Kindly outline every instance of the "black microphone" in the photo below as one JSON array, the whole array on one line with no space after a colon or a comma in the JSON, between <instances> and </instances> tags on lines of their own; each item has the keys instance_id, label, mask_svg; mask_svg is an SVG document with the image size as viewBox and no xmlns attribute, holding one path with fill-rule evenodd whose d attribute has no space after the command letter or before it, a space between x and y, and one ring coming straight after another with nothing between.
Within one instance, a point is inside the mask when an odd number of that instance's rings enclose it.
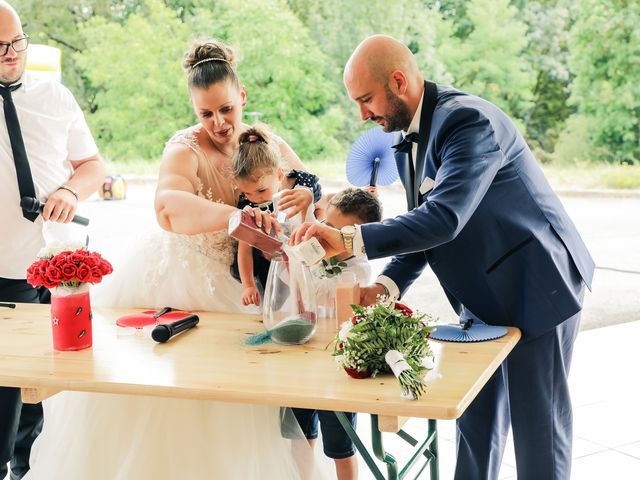
<instances>
[{"instance_id":1,"label":"black microphone","mask_svg":"<svg viewBox=\"0 0 640 480\"><path fill-rule=\"evenodd\" d=\"M31 197L22 197L21 200L20 205L23 210L27 212L42 213L44 206L37 198ZM71 220L72 222L87 226L90 220L88 218L77 215L73 215L75 216Z\"/></svg>"},{"instance_id":2,"label":"black microphone","mask_svg":"<svg viewBox=\"0 0 640 480\"><path fill-rule=\"evenodd\" d=\"M168 324L161 324L156 326L152 331L152 338L159 343L163 343L167 341L172 337L184 331L195 327L199 321L199 317L194 314Z\"/></svg>"},{"instance_id":3,"label":"black microphone","mask_svg":"<svg viewBox=\"0 0 640 480\"><path fill-rule=\"evenodd\" d=\"M380 159L375 157L373 167L370 179L370 186L376 186L378 171L380 163Z\"/></svg>"}]
</instances>

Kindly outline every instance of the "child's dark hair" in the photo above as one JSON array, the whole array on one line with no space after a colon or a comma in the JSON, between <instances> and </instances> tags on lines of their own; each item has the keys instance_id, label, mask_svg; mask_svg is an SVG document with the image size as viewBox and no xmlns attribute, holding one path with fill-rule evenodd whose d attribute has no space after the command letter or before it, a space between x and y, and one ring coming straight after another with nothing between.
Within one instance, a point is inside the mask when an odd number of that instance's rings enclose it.
<instances>
[{"instance_id":1,"label":"child's dark hair","mask_svg":"<svg viewBox=\"0 0 640 480\"><path fill-rule=\"evenodd\" d=\"M278 149L270 139L269 135L265 129L259 126L254 126L239 135L239 147L234 153L232 159L232 176L236 179L256 181L264 175L275 173L280 166L280 154Z\"/></svg>"},{"instance_id":2,"label":"child's dark hair","mask_svg":"<svg viewBox=\"0 0 640 480\"><path fill-rule=\"evenodd\" d=\"M364 190L357 188L347 188L337 193L331 200L329 205L336 207L343 215L353 215L357 217L364 223L379 222L382 218L382 206L378 199L370 193Z\"/></svg>"}]
</instances>

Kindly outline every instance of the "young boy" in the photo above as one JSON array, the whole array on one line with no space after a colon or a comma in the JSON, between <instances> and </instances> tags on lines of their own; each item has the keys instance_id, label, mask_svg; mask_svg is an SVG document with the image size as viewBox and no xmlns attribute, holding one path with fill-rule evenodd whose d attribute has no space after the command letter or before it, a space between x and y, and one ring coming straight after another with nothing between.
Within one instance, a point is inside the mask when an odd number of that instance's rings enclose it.
<instances>
[{"instance_id":1,"label":"young boy","mask_svg":"<svg viewBox=\"0 0 640 480\"><path fill-rule=\"evenodd\" d=\"M313 446L318 435L318 420L321 426L324 453L334 460L338 480L351 480L357 478L357 462L354 445L340 424L334 412L328 411L291 408L309 444ZM330 200L326 213L326 224L339 229L347 225L353 225L381 221L382 213L382 207L377 198L367 191L355 188L348 188L338 193ZM348 264L346 268L354 272L358 281L362 285L368 285L370 281L371 269L365 256L355 257L345 255L337 258ZM356 414L345 412L355 430L356 424Z\"/></svg>"}]
</instances>

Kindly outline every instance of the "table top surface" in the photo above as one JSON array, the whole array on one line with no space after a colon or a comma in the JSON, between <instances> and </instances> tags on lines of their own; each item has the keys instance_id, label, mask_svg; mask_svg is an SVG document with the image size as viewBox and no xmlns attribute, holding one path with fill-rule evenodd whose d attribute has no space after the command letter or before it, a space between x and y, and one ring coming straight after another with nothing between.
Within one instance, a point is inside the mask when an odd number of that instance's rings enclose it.
<instances>
[{"instance_id":1,"label":"table top surface","mask_svg":"<svg viewBox=\"0 0 640 480\"><path fill-rule=\"evenodd\" d=\"M17 304L16 309L0 308L0 385L56 391L64 390L145 395L361 412L383 415L417 417L436 419L454 419L459 417L519 340L519 329L509 328L506 336L493 341L478 343L451 343L430 341L436 356L438 378L428 381L426 393L417 401L401 400L399 382L390 374L359 380L350 378L338 368L329 345L336 331L320 325L311 341L304 345L286 346L271 343L253 347L242 344L247 337L264 329L259 316L251 315L199 312L200 325L160 345L139 330L118 328L115 323L120 316L141 310L93 308L93 348L67 352L54 351L52 345L49 305Z\"/></svg>"}]
</instances>

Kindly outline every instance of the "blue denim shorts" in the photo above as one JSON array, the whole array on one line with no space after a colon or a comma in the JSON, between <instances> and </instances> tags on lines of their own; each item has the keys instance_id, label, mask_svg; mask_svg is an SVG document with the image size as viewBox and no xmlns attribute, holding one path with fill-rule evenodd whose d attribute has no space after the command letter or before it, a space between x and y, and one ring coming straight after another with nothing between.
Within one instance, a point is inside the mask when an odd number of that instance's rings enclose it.
<instances>
[{"instance_id":1,"label":"blue denim shorts","mask_svg":"<svg viewBox=\"0 0 640 480\"><path fill-rule=\"evenodd\" d=\"M313 410L307 409L291 408L300 426L303 433L307 439L316 439L318 436L318 421L322 432L323 449L326 456L333 459L341 459L350 457L354 455L356 451L355 446L343 428L338 419L333 411ZM352 413L344 412L349 421L354 429L356 428L356 414Z\"/></svg>"}]
</instances>

